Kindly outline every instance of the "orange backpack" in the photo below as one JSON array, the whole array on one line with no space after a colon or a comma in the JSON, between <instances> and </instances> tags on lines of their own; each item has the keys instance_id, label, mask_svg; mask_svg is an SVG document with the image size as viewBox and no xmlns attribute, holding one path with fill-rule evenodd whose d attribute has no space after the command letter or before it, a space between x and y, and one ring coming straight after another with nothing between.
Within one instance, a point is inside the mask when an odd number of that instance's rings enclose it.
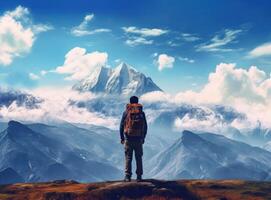
<instances>
[{"instance_id":1,"label":"orange backpack","mask_svg":"<svg viewBox=\"0 0 271 200\"><path fill-rule=\"evenodd\" d=\"M138 137L139 136L143 136L144 117L143 110L143 106L140 104L127 104L126 109L127 115L125 121L124 128L124 132L129 136L134 136Z\"/></svg>"}]
</instances>

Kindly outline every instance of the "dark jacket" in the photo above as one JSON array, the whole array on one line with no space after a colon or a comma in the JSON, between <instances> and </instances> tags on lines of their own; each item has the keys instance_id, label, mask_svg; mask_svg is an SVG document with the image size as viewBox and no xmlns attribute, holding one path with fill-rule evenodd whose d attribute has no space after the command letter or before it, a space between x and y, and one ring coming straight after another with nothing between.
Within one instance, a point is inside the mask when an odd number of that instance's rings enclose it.
<instances>
[{"instance_id":1,"label":"dark jacket","mask_svg":"<svg viewBox=\"0 0 271 200\"><path fill-rule=\"evenodd\" d=\"M122 117L120 125L120 139L123 140L142 140L142 139L144 140L147 134L147 123L145 115L144 111L143 113L144 120L143 129L143 136L141 137L130 137L125 133L124 132L124 126L127 115L127 111L124 111Z\"/></svg>"}]
</instances>

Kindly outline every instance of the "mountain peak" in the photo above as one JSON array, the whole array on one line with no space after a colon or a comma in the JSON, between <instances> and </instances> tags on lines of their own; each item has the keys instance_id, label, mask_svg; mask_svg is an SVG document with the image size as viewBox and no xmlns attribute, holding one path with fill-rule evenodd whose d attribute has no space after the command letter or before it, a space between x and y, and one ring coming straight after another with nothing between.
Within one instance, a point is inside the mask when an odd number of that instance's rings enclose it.
<instances>
[{"instance_id":1,"label":"mountain peak","mask_svg":"<svg viewBox=\"0 0 271 200\"><path fill-rule=\"evenodd\" d=\"M122 62L114 69L117 71L125 71L132 70L136 72L138 72L136 69L124 62Z\"/></svg>"},{"instance_id":2,"label":"mountain peak","mask_svg":"<svg viewBox=\"0 0 271 200\"><path fill-rule=\"evenodd\" d=\"M196 136L198 135L190 131L186 130L183 131L182 139L192 139L199 138L199 136Z\"/></svg>"},{"instance_id":3,"label":"mountain peak","mask_svg":"<svg viewBox=\"0 0 271 200\"><path fill-rule=\"evenodd\" d=\"M104 67L100 70L95 70L95 73L90 74L88 77L72 87L75 89L81 91L89 91L97 93L101 93L113 95L122 95L124 96L137 95L139 96L145 93L155 91L162 91L150 78L145 76L145 75L126 63L123 62L113 69Z\"/></svg>"},{"instance_id":4,"label":"mountain peak","mask_svg":"<svg viewBox=\"0 0 271 200\"><path fill-rule=\"evenodd\" d=\"M190 131L186 130L184 130L182 134L181 140L180 140L182 144L192 145L193 143L193 145L197 143L201 143L205 141L201 138L201 137L194 133Z\"/></svg>"},{"instance_id":5,"label":"mountain peak","mask_svg":"<svg viewBox=\"0 0 271 200\"><path fill-rule=\"evenodd\" d=\"M25 125L17 121L12 120L8 122L8 126L6 130L7 134L8 135L12 137L13 137L13 136L17 138L17 137L24 136L31 134L32 136L33 131Z\"/></svg>"},{"instance_id":6,"label":"mountain peak","mask_svg":"<svg viewBox=\"0 0 271 200\"><path fill-rule=\"evenodd\" d=\"M19 126L25 126L23 124L17 121L11 120L8 122L8 127Z\"/></svg>"}]
</instances>

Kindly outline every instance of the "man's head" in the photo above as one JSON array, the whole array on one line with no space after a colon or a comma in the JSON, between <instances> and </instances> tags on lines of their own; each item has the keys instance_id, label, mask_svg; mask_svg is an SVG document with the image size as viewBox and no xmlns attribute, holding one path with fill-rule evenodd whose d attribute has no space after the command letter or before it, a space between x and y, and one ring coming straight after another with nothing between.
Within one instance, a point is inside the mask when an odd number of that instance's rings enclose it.
<instances>
[{"instance_id":1,"label":"man's head","mask_svg":"<svg viewBox=\"0 0 271 200\"><path fill-rule=\"evenodd\" d=\"M131 104L138 103L138 97L137 96L133 96L131 97L130 98L130 102Z\"/></svg>"}]
</instances>

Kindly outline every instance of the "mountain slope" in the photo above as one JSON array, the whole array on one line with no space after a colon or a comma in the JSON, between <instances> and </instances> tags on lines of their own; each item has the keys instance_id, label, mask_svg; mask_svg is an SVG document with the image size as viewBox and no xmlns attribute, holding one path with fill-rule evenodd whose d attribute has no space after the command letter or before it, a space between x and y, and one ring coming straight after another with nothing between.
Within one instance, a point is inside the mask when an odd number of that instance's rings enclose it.
<instances>
[{"instance_id":1,"label":"mountain slope","mask_svg":"<svg viewBox=\"0 0 271 200\"><path fill-rule=\"evenodd\" d=\"M55 125L57 126L51 126L39 123L26 125L33 130L45 135L50 138L60 140L70 147L79 148L87 152L92 158L94 160L112 165L118 169L123 170L124 153L123 147L120 143L120 137L118 131L109 129L105 127L96 126L83 124L78 124L74 125L66 123ZM144 147L144 155L143 159L147 160L154 156L168 145L166 141L155 135L150 133L147 136Z\"/></svg>"},{"instance_id":2,"label":"mountain slope","mask_svg":"<svg viewBox=\"0 0 271 200\"><path fill-rule=\"evenodd\" d=\"M55 180L58 179L75 179L81 181L94 181L119 178L120 174L119 170L105 162L104 162L92 153L79 148L74 147L53 137L49 137L31 129L28 127L16 121L9 121L7 129L0 133L0 171L9 168L14 169L26 182Z\"/></svg>"},{"instance_id":3,"label":"mountain slope","mask_svg":"<svg viewBox=\"0 0 271 200\"><path fill-rule=\"evenodd\" d=\"M154 83L150 77L147 77L130 66L122 62L120 65L113 69L102 67L96 68L94 72L93 72L86 78L73 86L73 89L81 91L91 91L97 93L102 93L116 95L122 95L126 96L131 95L141 95L148 92L155 91L161 91L161 89Z\"/></svg>"},{"instance_id":4,"label":"mountain slope","mask_svg":"<svg viewBox=\"0 0 271 200\"><path fill-rule=\"evenodd\" d=\"M0 172L0 184L6 184L19 183L24 182L23 178L15 171L11 168L6 168L6 169Z\"/></svg>"},{"instance_id":5,"label":"mountain slope","mask_svg":"<svg viewBox=\"0 0 271 200\"><path fill-rule=\"evenodd\" d=\"M148 162L147 169L149 169L148 176L158 178L176 179L177 178L189 178L196 179L200 178L223 179L234 179L265 180L270 179L269 175L271 160L271 155L268 151L239 142L232 140L220 135L210 134L200 134L198 135L188 131L184 131L183 136L167 149L156 156Z\"/></svg>"}]
</instances>

